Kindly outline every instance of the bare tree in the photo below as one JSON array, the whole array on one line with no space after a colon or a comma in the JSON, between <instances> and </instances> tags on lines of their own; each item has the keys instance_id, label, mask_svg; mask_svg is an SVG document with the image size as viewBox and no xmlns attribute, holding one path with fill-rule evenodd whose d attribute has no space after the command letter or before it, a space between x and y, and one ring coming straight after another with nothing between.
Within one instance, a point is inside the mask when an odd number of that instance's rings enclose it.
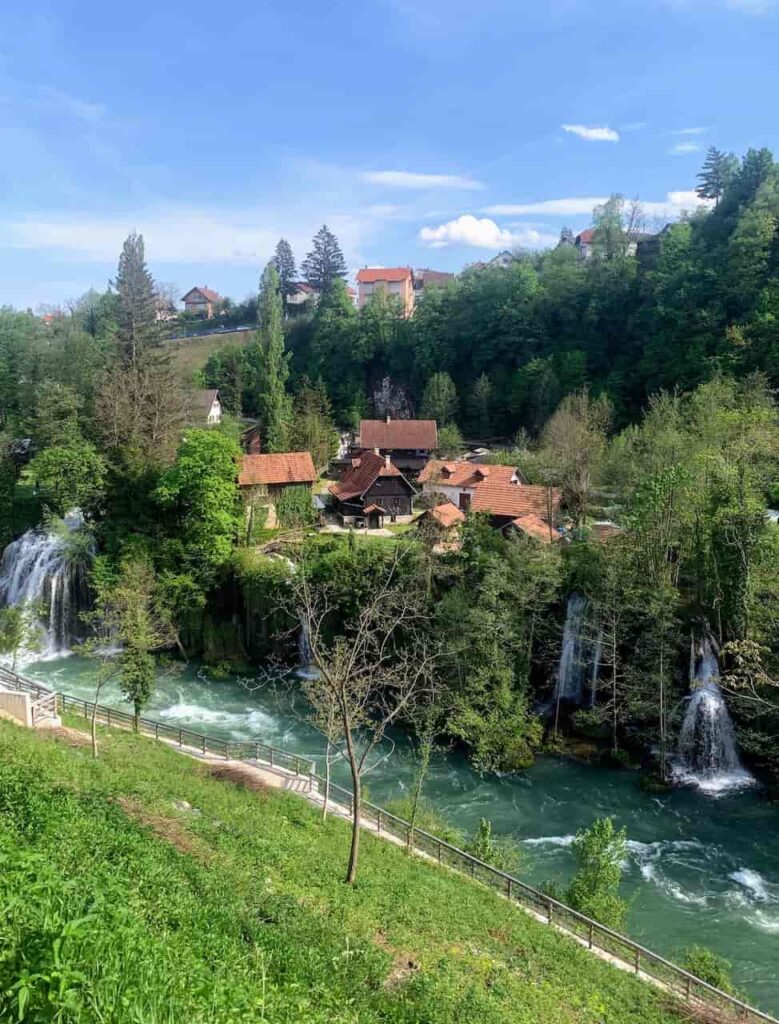
<instances>
[{"instance_id":1,"label":"bare tree","mask_svg":"<svg viewBox=\"0 0 779 1024\"><path fill-rule=\"evenodd\" d=\"M359 853L363 779L371 757L391 726L410 714L433 691L438 649L430 636L430 627L420 596L406 578L401 580L400 567L407 551L399 548L386 569L380 570L373 590L363 600L361 610L342 633L333 634L334 591L331 585L313 580L304 558L292 583L295 613L309 639L312 662L316 669L302 684L315 723L326 728L329 743L337 742L339 733L352 780L352 833L346 880L350 884L356 880Z\"/></svg>"}]
</instances>

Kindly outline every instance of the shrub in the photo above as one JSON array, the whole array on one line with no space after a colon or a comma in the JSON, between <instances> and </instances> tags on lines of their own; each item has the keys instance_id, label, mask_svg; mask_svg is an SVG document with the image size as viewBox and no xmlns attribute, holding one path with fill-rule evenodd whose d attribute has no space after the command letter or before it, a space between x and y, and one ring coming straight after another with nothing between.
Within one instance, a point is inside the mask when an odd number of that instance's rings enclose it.
<instances>
[{"instance_id":1,"label":"shrub","mask_svg":"<svg viewBox=\"0 0 779 1024\"><path fill-rule=\"evenodd\" d=\"M589 829L583 829L578 832L573 843L573 851L579 862L580 866L567 891L567 902L576 910L615 930L621 928L624 923L628 908L628 903L619 896L619 889L622 873L622 865L626 856L626 829L617 831L611 818L597 819Z\"/></svg>"},{"instance_id":2,"label":"shrub","mask_svg":"<svg viewBox=\"0 0 779 1024\"><path fill-rule=\"evenodd\" d=\"M735 994L736 990L733 984L731 974L731 962L706 947L694 944L683 951L682 966L688 971L709 984L730 994Z\"/></svg>"}]
</instances>

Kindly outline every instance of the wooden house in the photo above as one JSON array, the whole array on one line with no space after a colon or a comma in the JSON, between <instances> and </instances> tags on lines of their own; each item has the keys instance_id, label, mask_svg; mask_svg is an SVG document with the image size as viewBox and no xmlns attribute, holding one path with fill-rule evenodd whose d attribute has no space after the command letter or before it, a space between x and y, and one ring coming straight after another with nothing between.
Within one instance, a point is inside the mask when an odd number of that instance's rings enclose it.
<instances>
[{"instance_id":1,"label":"wooden house","mask_svg":"<svg viewBox=\"0 0 779 1024\"><path fill-rule=\"evenodd\" d=\"M383 527L386 517L392 522L407 521L412 514L413 498L416 492L414 488L389 457L368 451L355 458L341 480L329 487L335 508L345 523L373 529Z\"/></svg>"},{"instance_id":2,"label":"wooden house","mask_svg":"<svg viewBox=\"0 0 779 1024\"><path fill-rule=\"evenodd\" d=\"M241 462L238 481L245 507L247 528L251 530L253 520L260 514L265 516L264 525L270 528L278 526L277 505L286 488L303 487L309 491L313 508L313 485L318 477L309 452L259 454L245 454Z\"/></svg>"},{"instance_id":3,"label":"wooden house","mask_svg":"<svg viewBox=\"0 0 779 1024\"><path fill-rule=\"evenodd\" d=\"M355 448L355 452L376 450L381 456L389 456L393 464L403 472L409 474L415 474L424 468L438 444L436 420L393 420L388 416L383 420L362 420Z\"/></svg>"}]
</instances>

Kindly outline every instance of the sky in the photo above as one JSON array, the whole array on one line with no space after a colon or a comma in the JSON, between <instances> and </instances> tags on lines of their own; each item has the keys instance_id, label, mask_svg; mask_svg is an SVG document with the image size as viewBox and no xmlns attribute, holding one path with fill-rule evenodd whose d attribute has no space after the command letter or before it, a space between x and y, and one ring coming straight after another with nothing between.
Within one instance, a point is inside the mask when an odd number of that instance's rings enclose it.
<instances>
[{"instance_id":1,"label":"sky","mask_svg":"<svg viewBox=\"0 0 779 1024\"><path fill-rule=\"evenodd\" d=\"M779 0L374 0L367 4L329 0L210 0L137 0L108 4L85 0L28 0L5 11L0 53L0 303L22 308L62 304L112 279L123 239L132 229L144 234L149 265L156 278L183 293L197 283L239 300L256 290L259 274L281 236L289 239L299 263L322 222L337 234L350 267L407 265L452 271L508 248L539 249L555 243L563 224L579 231L590 223L592 207L614 191L642 200L648 229L677 217L694 203L695 176L709 145L742 154L751 146L778 149Z\"/></svg>"}]
</instances>

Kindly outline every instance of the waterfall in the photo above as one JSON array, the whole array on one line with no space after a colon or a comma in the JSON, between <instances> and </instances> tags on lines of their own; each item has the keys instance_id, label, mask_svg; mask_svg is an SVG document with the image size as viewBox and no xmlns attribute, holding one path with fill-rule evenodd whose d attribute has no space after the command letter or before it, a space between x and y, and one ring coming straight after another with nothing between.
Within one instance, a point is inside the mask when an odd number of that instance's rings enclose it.
<instances>
[{"instance_id":1,"label":"waterfall","mask_svg":"<svg viewBox=\"0 0 779 1024\"><path fill-rule=\"evenodd\" d=\"M38 657L49 657L69 652L72 642L83 639L87 632L80 616L90 605L86 569L82 561L69 559L67 553L67 539L60 534L39 529L28 531L7 546L0 561L0 606L32 606L40 627L41 637L41 651L27 652ZM73 533L82 527L83 521L79 513L73 512L64 519L68 529Z\"/></svg>"},{"instance_id":2,"label":"waterfall","mask_svg":"<svg viewBox=\"0 0 779 1024\"><path fill-rule=\"evenodd\" d=\"M554 695L555 702L564 701L581 704L584 696L584 685L585 669L588 659L586 653L587 642L583 634L583 628L586 617L588 602L582 594L572 593L568 599L563 635L562 648L557 673Z\"/></svg>"},{"instance_id":3,"label":"waterfall","mask_svg":"<svg viewBox=\"0 0 779 1024\"><path fill-rule=\"evenodd\" d=\"M310 643L308 632L305 625L301 620L298 636L298 662L297 675L302 678L314 679L318 677L318 670L314 662L313 654Z\"/></svg>"},{"instance_id":4,"label":"waterfall","mask_svg":"<svg viewBox=\"0 0 779 1024\"><path fill-rule=\"evenodd\" d=\"M679 737L677 762L674 766L674 774L678 781L694 784L704 791L716 794L755 783L753 777L742 767L737 750L734 727L725 701L717 681L719 674L719 664L711 640L705 636L698 646L692 645L690 672L693 690L688 699Z\"/></svg>"}]
</instances>

